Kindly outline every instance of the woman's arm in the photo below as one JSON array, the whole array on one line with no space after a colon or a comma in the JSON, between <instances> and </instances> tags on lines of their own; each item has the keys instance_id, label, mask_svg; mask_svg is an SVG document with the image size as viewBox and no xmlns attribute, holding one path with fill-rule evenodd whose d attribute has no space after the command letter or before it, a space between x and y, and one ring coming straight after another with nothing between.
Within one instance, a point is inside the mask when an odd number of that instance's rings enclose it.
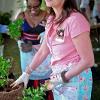
<instances>
[{"instance_id":1,"label":"woman's arm","mask_svg":"<svg viewBox=\"0 0 100 100\"><path fill-rule=\"evenodd\" d=\"M81 59L80 60L78 64L73 68L69 71L68 72L67 71L65 75L66 79L70 79L75 76L77 75L86 69L93 66L94 64L94 57L92 49L91 41L90 38L89 33L83 33L73 38L72 40L77 51Z\"/></svg>"},{"instance_id":2,"label":"woman's arm","mask_svg":"<svg viewBox=\"0 0 100 100\"><path fill-rule=\"evenodd\" d=\"M20 83L24 83L24 87L26 88L27 86L27 82L28 84L29 77L32 71L36 69L42 62L47 56L49 54L49 50L47 46L46 41L44 40L40 48L33 59L31 64L27 67L25 72L23 72L23 74L14 82L10 85L12 88L13 88L20 84Z\"/></svg>"},{"instance_id":3,"label":"woman's arm","mask_svg":"<svg viewBox=\"0 0 100 100\"><path fill-rule=\"evenodd\" d=\"M48 47L47 46L45 38L40 48L36 54L35 55L31 63L26 69L26 73L30 74L32 70L35 70L46 58L50 52Z\"/></svg>"}]
</instances>

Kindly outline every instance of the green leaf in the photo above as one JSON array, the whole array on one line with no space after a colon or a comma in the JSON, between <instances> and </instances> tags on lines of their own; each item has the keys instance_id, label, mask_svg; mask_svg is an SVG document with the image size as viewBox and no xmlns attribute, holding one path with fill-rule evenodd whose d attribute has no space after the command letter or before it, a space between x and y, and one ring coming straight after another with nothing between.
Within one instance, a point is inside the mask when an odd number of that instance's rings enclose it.
<instances>
[{"instance_id":1,"label":"green leaf","mask_svg":"<svg viewBox=\"0 0 100 100\"><path fill-rule=\"evenodd\" d=\"M35 89L33 88L24 89L23 92L23 100L25 100L26 97L28 99L26 100L44 100L45 91L45 87L43 86L41 86ZM31 98L32 99L30 99L30 98Z\"/></svg>"},{"instance_id":2,"label":"green leaf","mask_svg":"<svg viewBox=\"0 0 100 100\"><path fill-rule=\"evenodd\" d=\"M9 33L9 34L11 38L16 40L17 39L21 36L21 29L23 22L23 20L21 19L17 19L16 21L12 22L8 25Z\"/></svg>"},{"instance_id":3,"label":"green leaf","mask_svg":"<svg viewBox=\"0 0 100 100\"><path fill-rule=\"evenodd\" d=\"M11 63L7 60L2 57L0 57L0 87L4 87L7 83L8 76L9 72L9 68L11 67Z\"/></svg>"}]
</instances>

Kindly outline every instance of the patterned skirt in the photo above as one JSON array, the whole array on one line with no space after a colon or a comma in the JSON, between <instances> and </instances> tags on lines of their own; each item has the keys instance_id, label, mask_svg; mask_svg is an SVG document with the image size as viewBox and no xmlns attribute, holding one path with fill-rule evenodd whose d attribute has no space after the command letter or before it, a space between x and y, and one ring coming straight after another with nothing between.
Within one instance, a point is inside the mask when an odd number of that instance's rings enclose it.
<instances>
[{"instance_id":1,"label":"patterned skirt","mask_svg":"<svg viewBox=\"0 0 100 100\"><path fill-rule=\"evenodd\" d=\"M54 100L91 100L92 85L92 73L90 68L88 69L87 69L78 75L74 77L70 80L69 81L68 83L64 83L56 85L54 89L53 90ZM59 72L61 70L60 67L61 66L60 64L58 68L55 67L55 69L53 69L53 72ZM69 69L71 69L70 67Z\"/></svg>"}]
</instances>

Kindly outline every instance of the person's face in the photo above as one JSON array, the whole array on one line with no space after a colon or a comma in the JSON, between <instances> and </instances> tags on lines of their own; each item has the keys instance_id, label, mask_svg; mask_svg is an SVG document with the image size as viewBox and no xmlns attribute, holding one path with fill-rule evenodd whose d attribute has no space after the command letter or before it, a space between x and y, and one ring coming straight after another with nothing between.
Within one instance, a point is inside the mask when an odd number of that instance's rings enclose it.
<instances>
[{"instance_id":1,"label":"person's face","mask_svg":"<svg viewBox=\"0 0 100 100\"><path fill-rule=\"evenodd\" d=\"M62 7L65 0L45 0L47 7L56 7L54 8L58 7Z\"/></svg>"},{"instance_id":2,"label":"person's face","mask_svg":"<svg viewBox=\"0 0 100 100\"><path fill-rule=\"evenodd\" d=\"M34 14L38 13L38 12L40 9L40 1L38 0L28 0L27 6L31 13Z\"/></svg>"}]
</instances>

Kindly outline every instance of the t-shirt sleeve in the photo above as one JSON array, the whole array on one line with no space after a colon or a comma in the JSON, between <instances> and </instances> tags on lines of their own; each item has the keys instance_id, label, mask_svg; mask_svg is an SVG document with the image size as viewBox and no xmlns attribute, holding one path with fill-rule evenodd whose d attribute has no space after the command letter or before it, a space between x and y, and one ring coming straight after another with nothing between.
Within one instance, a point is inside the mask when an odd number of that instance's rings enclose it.
<instances>
[{"instance_id":1,"label":"t-shirt sleeve","mask_svg":"<svg viewBox=\"0 0 100 100\"><path fill-rule=\"evenodd\" d=\"M81 14L79 13L74 14L76 15L71 16L69 23L69 32L71 36L71 38L73 38L81 34L82 33L90 32L90 25L86 18Z\"/></svg>"}]
</instances>

